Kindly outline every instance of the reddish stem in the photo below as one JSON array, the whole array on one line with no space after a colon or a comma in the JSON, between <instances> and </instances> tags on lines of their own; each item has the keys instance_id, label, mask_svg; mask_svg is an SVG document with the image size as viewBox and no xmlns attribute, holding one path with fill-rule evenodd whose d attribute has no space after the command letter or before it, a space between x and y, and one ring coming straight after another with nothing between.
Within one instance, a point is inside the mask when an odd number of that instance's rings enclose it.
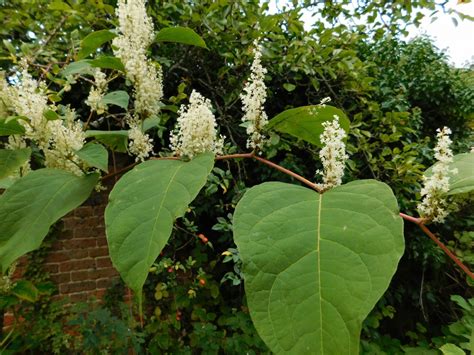
<instances>
[{"instance_id":1,"label":"reddish stem","mask_svg":"<svg viewBox=\"0 0 474 355\"><path fill-rule=\"evenodd\" d=\"M470 278L474 280L474 275L467 266L462 263L439 239L426 227L422 218L418 218L407 215L403 213L400 213L400 216L404 219L414 223L418 225L423 231L427 235L455 262Z\"/></svg>"}]
</instances>

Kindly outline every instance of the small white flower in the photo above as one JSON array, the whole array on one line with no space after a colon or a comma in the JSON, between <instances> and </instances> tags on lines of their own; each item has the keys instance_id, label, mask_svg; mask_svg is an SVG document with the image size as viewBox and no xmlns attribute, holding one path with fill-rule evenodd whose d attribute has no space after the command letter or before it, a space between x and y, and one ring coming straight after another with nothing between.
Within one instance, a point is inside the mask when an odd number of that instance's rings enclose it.
<instances>
[{"instance_id":1,"label":"small white flower","mask_svg":"<svg viewBox=\"0 0 474 355\"><path fill-rule=\"evenodd\" d=\"M97 68L94 72L94 86L90 90L88 98L85 102L92 110L97 112L97 114L101 114L105 112L106 106L102 101L102 100L107 89L107 84L106 75L101 70Z\"/></svg>"},{"instance_id":2,"label":"small white flower","mask_svg":"<svg viewBox=\"0 0 474 355\"><path fill-rule=\"evenodd\" d=\"M452 142L449 136L451 132L450 128L445 127L441 130L437 129L437 144L434 150L434 155L438 163L433 166L431 177L423 176L424 185L421 190L422 201L417 206L419 213L423 218L437 222L443 222L449 211L449 205L445 195L449 190L449 173L456 174L458 170L454 169L450 170L449 165L453 160L453 154L450 148Z\"/></svg>"},{"instance_id":3,"label":"small white flower","mask_svg":"<svg viewBox=\"0 0 474 355\"><path fill-rule=\"evenodd\" d=\"M344 174L345 162L348 157L345 151L345 144L343 140L347 135L345 131L340 127L338 115L334 115L334 121L323 122L324 130L320 137L323 147L320 151L319 155L323 166L323 170L322 172L318 170L316 173L322 175L323 179L323 184L316 184L320 189L325 190L340 185Z\"/></svg>"},{"instance_id":4,"label":"small white flower","mask_svg":"<svg viewBox=\"0 0 474 355\"><path fill-rule=\"evenodd\" d=\"M75 120L75 114L73 110L68 109L64 120L49 121L48 126L51 133L50 143L48 148L44 149L45 159L45 165L48 167L69 171L79 176L83 175L83 172L81 168L81 161L75 153L84 146L86 137L81 122Z\"/></svg>"},{"instance_id":5,"label":"small white flower","mask_svg":"<svg viewBox=\"0 0 474 355\"><path fill-rule=\"evenodd\" d=\"M190 102L189 106L182 105L178 112L179 116L177 120L177 124L176 131L171 133L170 138L170 146L173 152L178 156L187 156L191 158L197 154L210 151L216 154L222 154L224 137L218 137L216 128L217 126L215 118L212 112L212 107L210 101L194 90L190 97Z\"/></svg>"},{"instance_id":6,"label":"small white flower","mask_svg":"<svg viewBox=\"0 0 474 355\"><path fill-rule=\"evenodd\" d=\"M247 144L247 148L256 149L262 149L265 142L266 138L261 132L263 128L268 122L268 118L264 110L264 104L266 100L266 86L264 82L265 75L267 71L261 64L261 49L257 40L254 43L254 59L251 68L251 74L243 89L243 93L240 95L243 105L244 116L243 116L242 120L246 125L246 130L248 137Z\"/></svg>"},{"instance_id":7,"label":"small white flower","mask_svg":"<svg viewBox=\"0 0 474 355\"><path fill-rule=\"evenodd\" d=\"M330 102L331 102L331 98L330 97L326 97L322 99L321 100L319 104L319 105L324 107L325 105L326 104Z\"/></svg>"},{"instance_id":8,"label":"small white flower","mask_svg":"<svg viewBox=\"0 0 474 355\"><path fill-rule=\"evenodd\" d=\"M130 153L136 156L136 161L143 161L151 155L153 154L153 139L150 138L148 134L143 133L141 127L141 123L137 117L127 120L130 127L129 134L129 144L128 149Z\"/></svg>"},{"instance_id":9,"label":"small white flower","mask_svg":"<svg viewBox=\"0 0 474 355\"><path fill-rule=\"evenodd\" d=\"M117 6L116 13L120 23L118 27L119 35L113 40L114 54L120 58L126 70L126 77L134 84L135 108L136 112L152 115L158 113L160 108L159 103L163 95L161 67L157 67L147 58L146 51L147 47L151 44L154 38L153 24L151 18L146 15L145 0L119 0Z\"/></svg>"}]
</instances>

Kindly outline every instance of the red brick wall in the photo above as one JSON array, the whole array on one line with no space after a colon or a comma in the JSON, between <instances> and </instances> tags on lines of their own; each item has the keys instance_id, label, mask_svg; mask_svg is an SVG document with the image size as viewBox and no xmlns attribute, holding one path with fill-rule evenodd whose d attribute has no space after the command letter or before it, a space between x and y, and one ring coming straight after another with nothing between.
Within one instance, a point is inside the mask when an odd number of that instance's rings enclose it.
<instances>
[{"instance_id":1,"label":"red brick wall","mask_svg":"<svg viewBox=\"0 0 474 355\"><path fill-rule=\"evenodd\" d=\"M43 269L49 273L51 280L57 285L60 297L68 296L72 302L85 301L94 296L100 298L115 279L119 277L117 272L113 267L109 257L104 224L104 212L107 201L107 193L95 193L84 204L64 217L60 224L60 231L46 257ZM18 271L19 277L24 269L25 258L19 264Z\"/></svg>"}]
</instances>

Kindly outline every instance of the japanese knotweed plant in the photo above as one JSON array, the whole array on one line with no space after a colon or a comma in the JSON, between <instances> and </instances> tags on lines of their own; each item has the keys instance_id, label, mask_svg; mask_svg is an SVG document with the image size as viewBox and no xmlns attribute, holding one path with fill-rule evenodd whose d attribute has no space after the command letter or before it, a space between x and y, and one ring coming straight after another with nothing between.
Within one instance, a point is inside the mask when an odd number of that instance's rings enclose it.
<instances>
[{"instance_id":1,"label":"japanese knotweed plant","mask_svg":"<svg viewBox=\"0 0 474 355\"><path fill-rule=\"evenodd\" d=\"M269 120L265 112L266 88L259 44L255 44L251 74L242 90L243 115L242 120L248 134L247 146L252 152L223 155L224 137L220 135L210 101L194 90L187 105L179 108L176 129L169 135L172 155L153 158L153 141L145 131L160 122L159 113L162 94L161 68L148 58L146 48L154 41L171 41L205 47L204 41L192 30L180 27L165 28L155 36L142 0L131 1L119 0L117 11L119 23L116 31L101 30L83 39L77 60L61 70L63 90L52 95L43 84L32 78L24 63L16 84L9 85L3 79L0 88L0 135L8 137L4 149L0 149L0 184L5 190L0 197L0 265L4 274L19 257L39 247L52 224L85 201L100 181L128 170L116 183L110 195L105 214L106 231L111 259L125 282L137 295L138 303L142 305L142 289L151 267L170 238L174 222L183 215L205 184L216 160L250 158L267 165L291 176L303 185L275 182L266 182L248 189L235 208L233 225L234 237L242 259L246 293L251 316L259 335L274 353L358 354L362 322L386 290L404 252L403 219L416 223L472 278L472 274L424 225L431 220L443 220L452 197L470 194L474 188L474 153L453 156L449 149L449 130L445 128L439 132L436 158L440 161L427 171L419 209L422 217L416 218L400 213L395 196L387 184L373 180L361 180L342 184L346 156L345 141L350 123L342 110L327 104L327 98L319 104L289 109ZM320 148L321 182L312 182L262 157L268 133L273 130L292 135ZM56 103L75 81L86 78L93 85L85 104L90 107L90 115L84 120L77 119L73 109ZM124 123L129 129L118 131L89 130L102 119L111 104L127 110ZM108 150L131 153L138 161L128 168L108 175ZM131 87L132 105L126 90L107 92L108 84L117 77L126 78ZM105 43L112 40L115 56L100 56L94 59L84 59ZM35 166L45 166L34 171L30 165L33 150Z\"/></svg>"}]
</instances>

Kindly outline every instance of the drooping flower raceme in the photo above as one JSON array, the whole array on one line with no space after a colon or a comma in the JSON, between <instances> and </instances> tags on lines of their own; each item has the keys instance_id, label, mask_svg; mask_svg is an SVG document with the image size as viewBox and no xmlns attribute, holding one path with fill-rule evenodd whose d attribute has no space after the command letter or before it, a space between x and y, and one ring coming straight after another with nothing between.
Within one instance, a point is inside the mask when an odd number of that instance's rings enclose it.
<instances>
[{"instance_id":1,"label":"drooping flower raceme","mask_svg":"<svg viewBox=\"0 0 474 355\"><path fill-rule=\"evenodd\" d=\"M266 138L262 133L262 129L268 123L268 118L264 110L264 104L266 100L266 86L264 82L265 75L267 71L261 64L261 49L257 40L254 43L254 59L251 68L251 74L243 89L243 93L240 95L243 105L244 116L243 116L242 120L246 125L246 130L248 135L247 148L256 149L262 149Z\"/></svg>"},{"instance_id":2,"label":"drooping flower raceme","mask_svg":"<svg viewBox=\"0 0 474 355\"><path fill-rule=\"evenodd\" d=\"M90 110L95 111L99 114L105 113L106 105L101 102L107 89L107 84L106 75L97 67L94 72L94 86L90 90L87 100L84 102L92 109Z\"/></svg>"},{"instance_id":3,"label":"drooping flower raceme","mask_svg":"<svg viewBox=\"0 0 474 355\"><path fill-rule=\"evenodd\" d=\"M134 105L136 113L155 114L159 111L159 103L163 94L161 68L157 67L147 58L146 51L147 47L152 43L154 37L153 24L151 18L146 15L145 0L119 0L117 6L116 13L119 20L118 35L113 41L115 55L120 58L126 70L126 76L134 84L134 93L135 101Z\"/></svg>"},{"instance_id":4,"label":"drooping flower raceme","mask_svg":"<svg viewBox=\"0 0 474 355\"><path fill-rule=\"evenodd\" d=\"M46 166L70 171L78 175L82 175L82 171L79 166L80 161L75 152L84 146L85 136L80 121L75 121L75 112L67 108L63 119L49 121L44 116L44 111L58 108L48 106L44 87L30 76L24 64L18 84L2 88L2 94L8 107L18 116L23 116L27 119L21 119L17 121L25 127L24 137L18 136L10 136L6 148L11 149L22 148L26 146L25 138L34 141L44 154ZM21 176L30 169L25 165L20 173Z\"/></svg>"},{"instance_id":5,"label":"drooping flower raceme","mask_svg":"<svg viewBox=\"0 0 474 355\"><path fill-rule=\"evenodd\" d=\"M128 149L130 153L136 156L136 161L143 161L153 153L153 141L148 134L142 132L141 125L141 121L136 117L127 120L130 127L129 134L129 144Z\"/></svg>"},{"instance_id":6,"label":"drooping flower raceme","mask_svg":"<svg viewBox=\"0 0 474 355\"><path fill-rule=\"evenodd\" d=\"M318 170L316 173L322 175L323 179L323 184L317 184L318 187L324 190L340 185L344 174L345 162L348 157L345 151L345 144L343 140L347 135L345 131L341 127L339 123L339 117L334 114L334 121L323 122L324 130L320 137L323 147L320 151L319 155L323 166L323 171Z\"/></svg>"},{"instance_id":7,"label":"drooping flower raceme","mask_svg":"<svg viewBox=\"0 0 474 355\"><path fill-rule=\"evenodd\" d=\"M443 222L449 212L448 207L448 202L446 198L446 194L449 190L449 173L456 174L458 170L454 169L450 170L449 165L453 160L453 154L450 148L452 142L449 136L451 132L450 128L445 127L437 130L437 144L434 149L435 153L435 158L438 162L432 167L432 176L423 176L424 185L421 191L422 200L417 207L420 214L423 218L437 222Z\"/></svg>"},{"instance_id":8,"label":"drooping flower raceme","mask_svg":"<svg viewBox=\"0 0 474 355\"><path fill-rule=\"evenodd\" d=\"M48 167L69 171L77 175L82 175L82 171L80 167L81 162L79 158L76 154L76 151L80 150L84 145L86 137L80 122L75 120L75 112L68 108L65 115L64 120L60 120L50 121L48 126L51 132L51 136L49 148L44 150L45 158L45 165Z\"/></svg>"},{"instance_id":9,"label":"drooping flower raceme","mask_svg":"<svg viewBox=\"0 0 474 355\"><path fill-rule=\"evenodd\" d=\"M173 152L178 156L186 156L191 158L196 155L203 152L213 152L216 154L222 154L224 137L217 135L217 126L215 118L212 112L212 106L209 100L203 97L200 93L193 91L190 97L190 102L189 106L182 105L178 112L179 116L177 120L177 124L176 131L171 133L170 138L170 146Z\"/></svg>"}]
</instances>

